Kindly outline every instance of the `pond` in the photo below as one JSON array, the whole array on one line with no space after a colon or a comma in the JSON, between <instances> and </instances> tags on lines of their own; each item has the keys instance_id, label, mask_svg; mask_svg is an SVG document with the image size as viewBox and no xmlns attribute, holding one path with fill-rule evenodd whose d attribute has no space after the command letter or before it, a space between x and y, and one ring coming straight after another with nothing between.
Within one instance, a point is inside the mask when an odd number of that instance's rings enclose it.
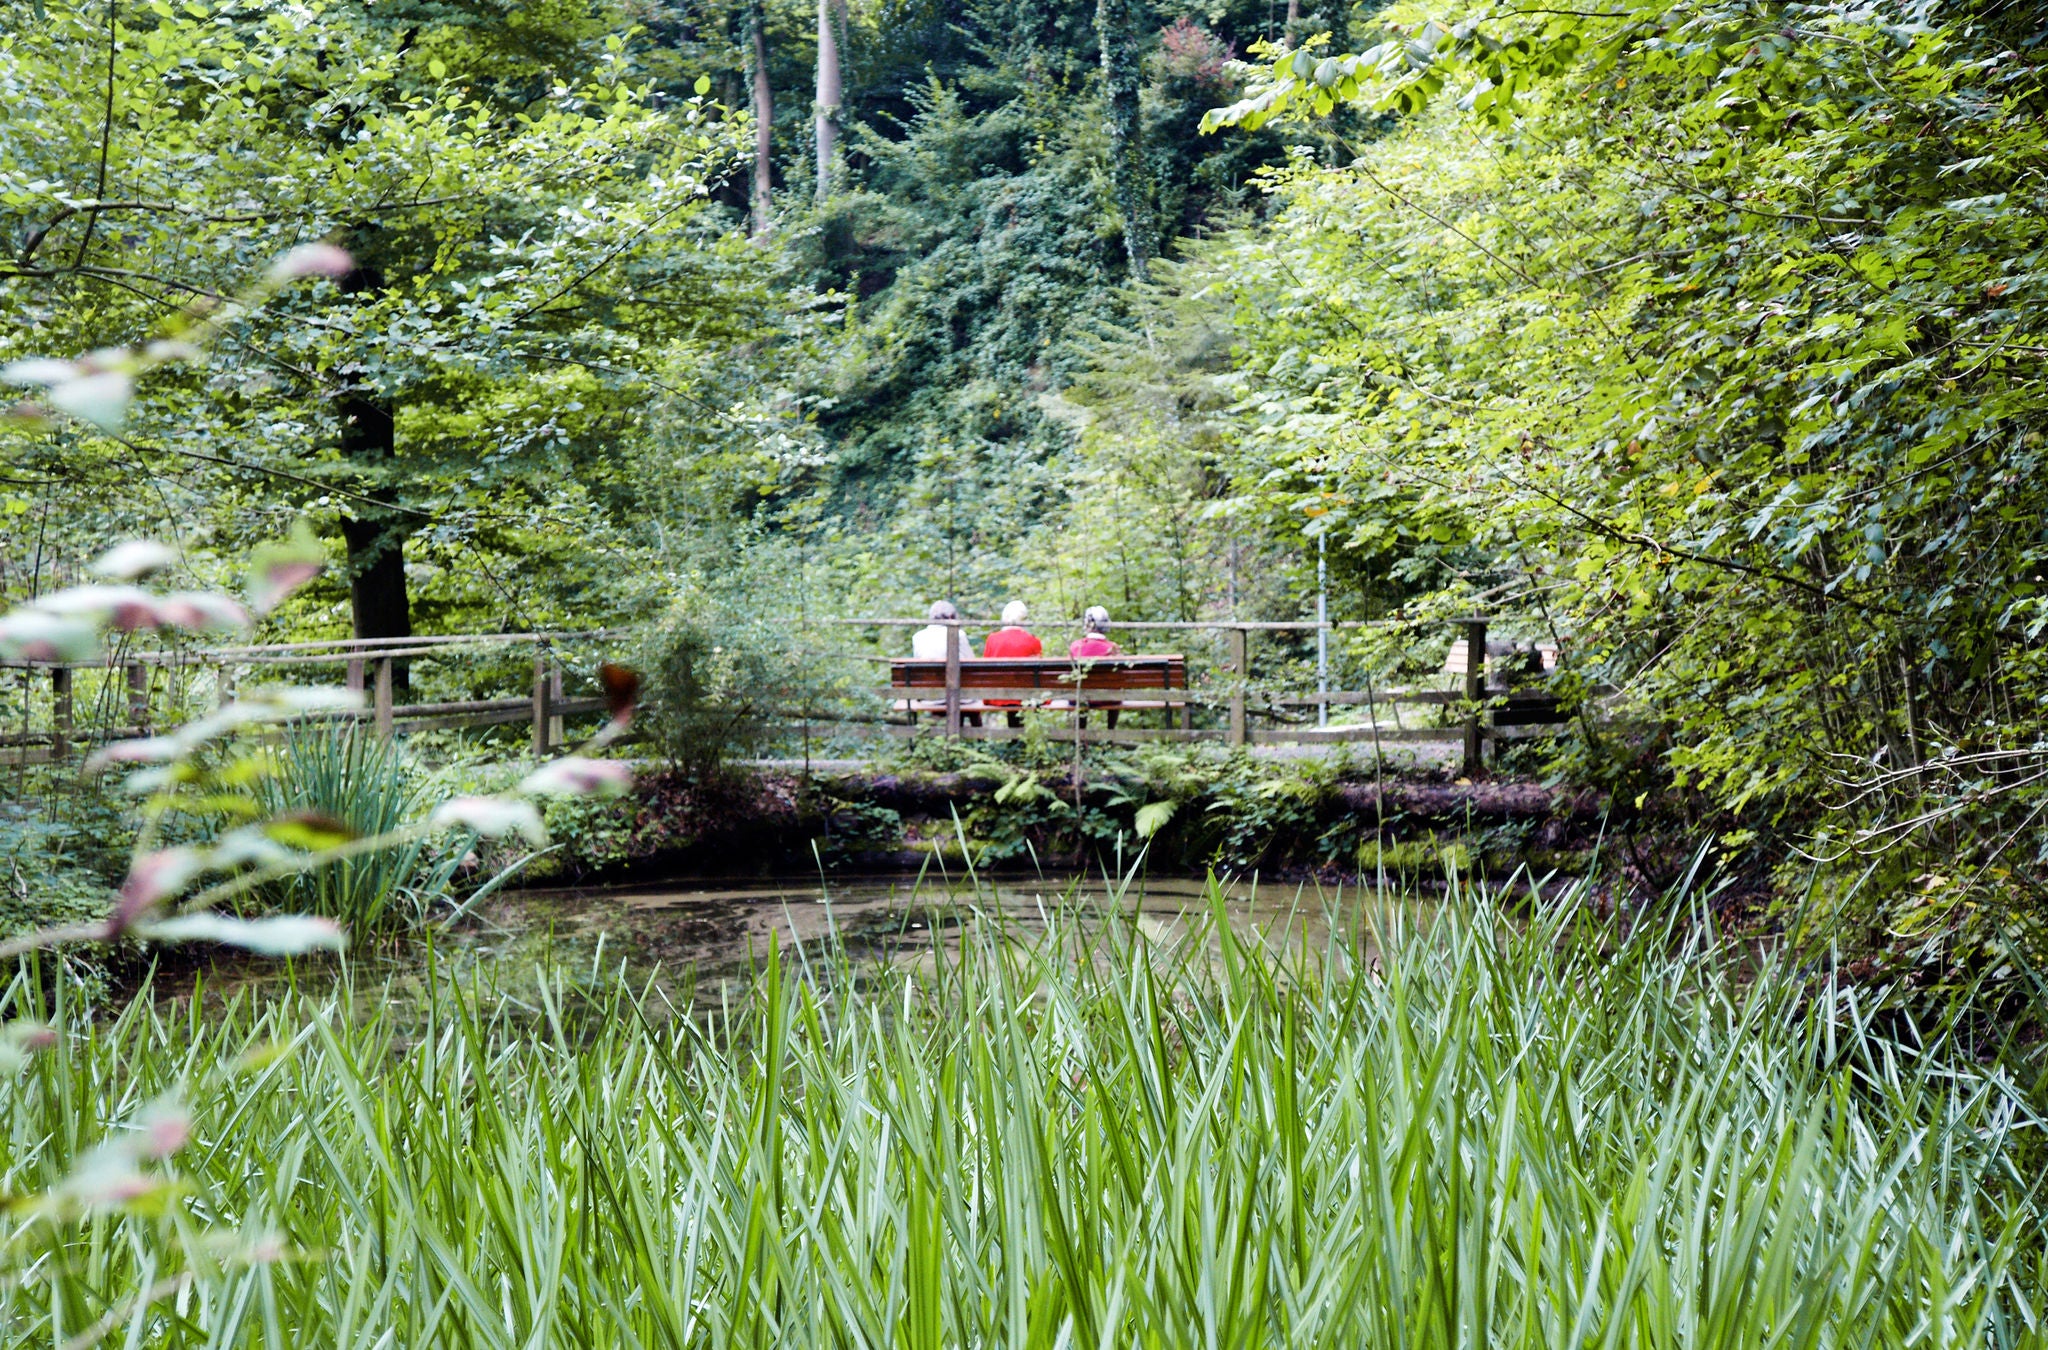
<instances>
[{"instance_id":1,"label":"pond","mask_svg":"<svg viewBox=\"0 0 2048 1350\"><path fill-rule=\"evenodd\" d=\"M743 976L774 942L784 951L819 952L833 943L853 962L928 967L936 950L976 915L995 918L1020 942L1042 933L1049 913L1128 917L1140 934L1164 945L1210 917L1209 880L1190 876L1071 874L974 878L927 875L671 880L507 891L484 902L453 928L356 944L349 957L359 988L365 976L390 982L399 996L433 962L443 974L474 978L508 991L528 982L534 969L567 972L588 980L654 981L662 987L718 985ZM1319 951L1331 940L1333 924L1346 932L1379 903L1360 887L1219 877L1223 917L1239 936L1295 951ZM201 975L210 994L221 995L306 977L274 963L192 951L193 965L157 982L159 995L180 996Z\"/></svg>"}]
</instances>

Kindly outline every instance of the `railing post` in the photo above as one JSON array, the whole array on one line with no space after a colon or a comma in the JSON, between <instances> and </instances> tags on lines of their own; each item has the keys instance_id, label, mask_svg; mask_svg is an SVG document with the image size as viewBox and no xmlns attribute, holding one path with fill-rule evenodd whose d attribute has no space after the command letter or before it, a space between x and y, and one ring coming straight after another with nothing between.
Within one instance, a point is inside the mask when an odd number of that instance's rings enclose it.
<instances>
[{"instance_id":1,"label":"railing post","mask_svg":"<svg viewBox=\"0 0 2048 1350\"><path fill-rule=\"evenodd\" d=\"M125 671L129 725L139 731L147 730L149 723L149 679L147 669L141 662L126 662Z\"/></svg>"},{"instance_id":2,"label":"railing post","mask_svg":"<svg viewBox=\"0 0 2048 1350\"><path fill-rule=\"evenodd\" d=\"M51 740L51 757L53 761L65 759L68 755L70 738L73 727L72 671L68 666L58 665L51 667L51 684L54 704L53 729Z\"/></svg>"},{"instance_id":3,"label":"railing post","mask_svg":"<svg viewBox=\"0 0 2048 1350\"><path fill-rule=\"evenodd\" d=\"M564 720L560 710L564 703L564 672L560 662L552 662L549 677L549 702L550 714L548 728L549 744L556 747L564 746L567 742Z\"/></svg>"},{"instance_id":4,"label":"railing post","mask_svg":"<svg viewBox=\"0 0 2048 1350\"><path fill-rule=\"evenodd\" d=\"M1248 630L1241 627L1233 627L1228 630L1230 662L1233 675L1233 685L1230 693L1227 744L1234 747L1241 747L1247 743L1247 721L1246 698L1248 679Z\"/></svg>"},{"instance_id":5,"label":"railing post","mask_svg":"<svg viewBox=\"0 0 2048 1350\"><path fill-rule=\"evenodd\" d=\"M1472 777L1482 773L1484 764L1481 704L1485 695L1484 682L1488 623L1483 618L1463 622L1466 657L1464 677L1464 697L1468 705L1464 729L1464 759L1462 770L1463 776Z\"/></svg>"},{"instance_id":6,"label":"railing post","mask_svg":"<svg viewBox=\"0 0 2048 1350\"><path fill-rule=\"evenodd\" d=\"M233 703L236 697L236 678L235 669L228 661L222 661L217 668L217 706L224 708Z\"/></svg>"},{"instance_id":7,"label":"railing post","mask_svg":"<svg viewBox=\"0 0 2048 1350\"><path fill-rule=\"evenodd\" d=\"M365 670L365 663L362 657L352 657L346 662L345 675L346 688L356 693L363 693L366 687Z\"/></svg>"},{"instance_id":8,"label":"railing post","mask_svg":"<svg viewBox=\"0 0 2048 1350\"><path fill-rule=\"evenodd\" d=\"M546 639L540 639L537 644L534 659L532 691L532 755L538 760L549 752L550 706L549 645Z\"/></svg>"},{"instance_id":9,"label":"railing post","mask_svg":"<svg viewBox=\"0 0 2048 1350\"><path fill-rule=\"evenodd\" d=\"M387 656L377 659L375 666L375 682L373 700L373 716L376 733L382 740L392 739L394 727L393 702L393 659Z\"/></svg>"},{"instance_id":10,"label":"railing post","mask_svg":"<svg viewBox=\"0 0 2048 1350\"><path fill-rule=\"evenodd\" d=\"M960 625L957 620L946 622L947 640L945 670L945 713L946 735L950 738L958 738L961 730L961 700L960 677L961 670Z\"/></svg>"}]
</instances>

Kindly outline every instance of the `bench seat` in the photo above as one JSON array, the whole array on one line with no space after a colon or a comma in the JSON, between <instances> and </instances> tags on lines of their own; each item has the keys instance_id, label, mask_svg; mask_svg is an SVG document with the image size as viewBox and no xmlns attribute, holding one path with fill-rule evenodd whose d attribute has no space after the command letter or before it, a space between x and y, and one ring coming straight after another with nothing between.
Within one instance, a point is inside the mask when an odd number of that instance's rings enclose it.
<instances>
[{"instance_id":1,"label":"bench seat","mask_svg":"<svg viewBox=\"0 0 2048 1350\"><path fill-rule=\"evenodd\" d=\"M1137 654L1078 660L1067 658L967 658L958 663L962 712L1006 711L1021 705L1069 708L1077 701L1091 708L1168 708L1186 705L1187 665L1182 654ZM891 693L898 711L945 713L946 661L908 658L891 660ZM1155 697L1134 699L1114 697L1126 691Z\"/></svg>"}]
</instances>

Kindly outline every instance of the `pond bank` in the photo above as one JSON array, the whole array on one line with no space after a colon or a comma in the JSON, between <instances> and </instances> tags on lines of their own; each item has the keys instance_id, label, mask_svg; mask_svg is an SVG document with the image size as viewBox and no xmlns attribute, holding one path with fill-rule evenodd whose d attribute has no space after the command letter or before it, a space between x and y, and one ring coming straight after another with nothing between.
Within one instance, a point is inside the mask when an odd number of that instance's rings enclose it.
<instances>
[{"instance_id":1,"label":"pond bank","mask_svg":"<svg viewBox=\"0 0 2048 1350\"><path fill-rule=\"evenodd\" d=\"M644 773L626 811L580 807L548 821L566 847L534 881L917 871L935 863L991 871L1092 870L1145 854L1155 870L1199 874L1211 869L1298 879L1440 878L1449 872L1584 872L1599 846L1609 804L1601 794L1522 781L1457 781L1418 773L1359 778L1312 766L1197 760L1158 773L1091 773L1077 788L1062 770L981 767L957 770L795 772L753 767L702 780L662 771Z\"/></svg>"}]
</instances>

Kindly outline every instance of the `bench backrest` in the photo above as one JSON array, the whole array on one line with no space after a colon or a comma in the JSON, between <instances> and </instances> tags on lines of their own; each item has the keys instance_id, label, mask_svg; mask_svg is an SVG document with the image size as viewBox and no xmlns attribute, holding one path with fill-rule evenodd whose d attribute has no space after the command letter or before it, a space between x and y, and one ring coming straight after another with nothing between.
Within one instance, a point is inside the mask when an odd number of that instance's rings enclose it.
<instances>
[{"instance_id":1,"label":"bench backrest","mask_svg":"<svg viewBox=\"0 0 2048 1350\"><path fill-rule=\"evenodd\" d=\"M1043 689L1054 692L1077 690L1185 689L1187 685L1186 658L1180 654L1111 656L1076 661L1068 658L964 658L959 665L961 689ZM897 659L891 661L891 683L894 688L944 689L947 682L945 660Z\"/></svg>"}]
</instances>

